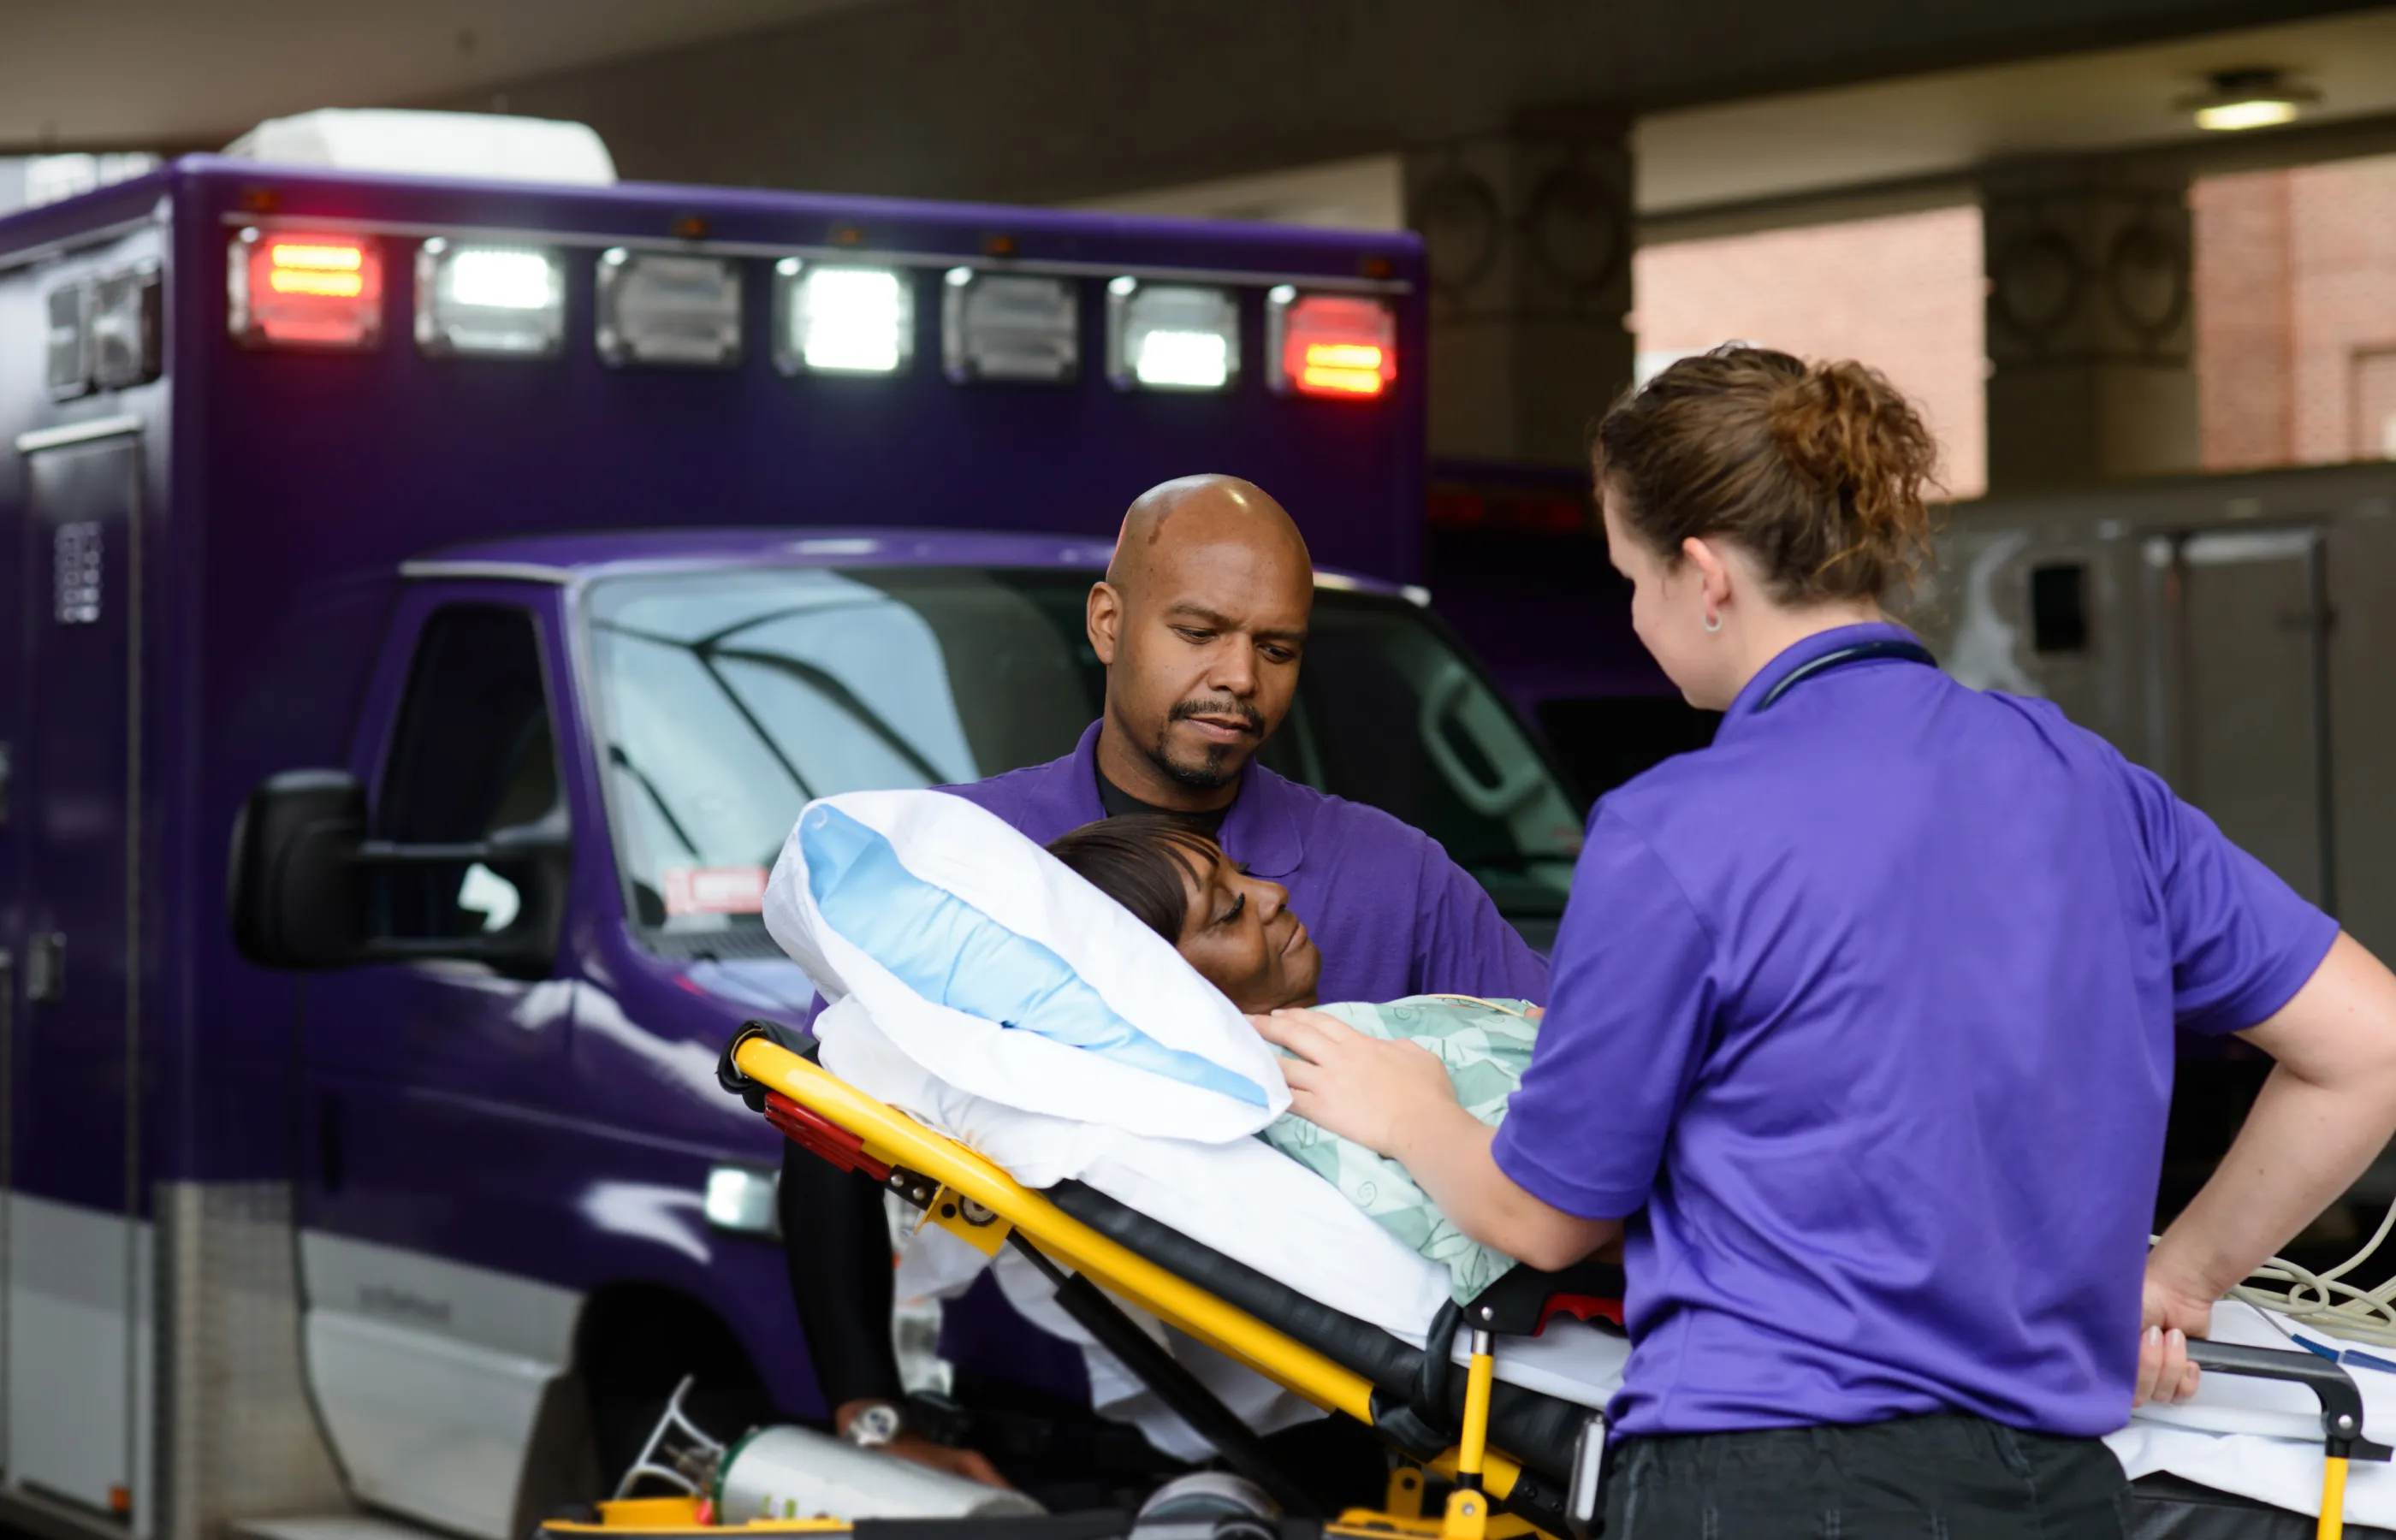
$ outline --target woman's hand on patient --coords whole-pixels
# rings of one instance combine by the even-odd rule
[[[1264,1038],[1296,1056],[1282,1062],[1295,1114],[1383,1155],[1403,1160],[1401,1146],[1407,1132],[1419,1126],[1425,1115],[1458,1108],[1446,1067],[1431,1053],[1415,1042],[1384,1041],[1357,1030],[1327,1014],[1305,1009],[1286,1009],[1248,1018]]]
[[[1415,1043],[1375,1039],[1324,1013],[1287,1009],[1248,1018],[1263,1037],[1295,1055],[1282,1063],[1297,1114],[1404,1164],[1441,1210],[1471,1238],[1541,1268],[1560,1268],[1618,1239],[1619,1221],[1580,1217],[1555,1208],[1521,1188],[1497,1165],[1491,1151],[1493,1131],[1458,1104],[1447,1069],[1434,1055]]]

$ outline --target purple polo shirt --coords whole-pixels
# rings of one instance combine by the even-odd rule
[[[1378,809],[1323,793],[1251,763],[1218,836],[1226,853],[1257,875],[1282,883],[1324,956],[1319,995],[1324,1001],[1383,1001],[1418,993],[1444,992],[1545,1001],[1549,968],[1500,915],[1487,895],[1429,835]],[[1088,1401],[1080,1353],[1015,1313],[986,1276],[946,1311],[938,1351],[957,1366]],[[1100,724],[1091,724],[1072,753],[1057,761],[942,790],[979,804],[1039,843],[1104,816],[1094,758]]]
[[[1801,664],[1855,642],[1907,633],[1879,625],[1842,628],[1792,645],[1740,692],[1710,749],[1671,760],[1607,796],[1594,813],[1554,953],[1554,991],[1531,1068],[1495,1143],[1500,1168],[1551,1205],[1586,1217],[1631,1217],[1626,1255],[1632,1355],[1611,1416],[1626,1436],[1870,1421],[1955,1409],[2025,1428],[2084,1437],[2117,1429],[2129,1414],[2144,1266],[2172,1081],[2175,1027],[2214,1035],[2255,1025],[2284,1004],[2319,965],[2338,928],[2172,792],[2047,703],[1970,690],[1932,667],[1891,658],[1846,664],[1799,682],[1766,710],[1762,697]]]

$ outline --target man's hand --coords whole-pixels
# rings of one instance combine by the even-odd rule
[[[999,1488],[1011,1486],[982,1454],[976,1450],[941,1445],[912,1431],[903,1431],[882,1450],[914,1463]]]
[[[1011,1485],[979,1451],[939,1444],[912,1430],[903,1428],[891,1441],[879,1447],[881,1451],[923,1466],[999,1488],[1011,1489]],[[850,1422],[862,1409],[879,1402],[861,1400],[844,1403],[834,1411],[832,1424],[835,1434],[845,1438]]]
[[[2134,1390],[2134,1407],[2154,1402],[2168,1405],[2186,1401],[2197,1391],[2202,1371],[2187,1358],[2187,1339],[2209,1334],[2212,1297],[2176,1282],[2150,1265],[2144,1281],[2139,1361]]]
[[[1286,1009],[1247,1018],[1265,1039],[1297,1056],[1283,1059],[1282,1068],[1293,1095],[1292,1110],[1302,1118],[1387,1157],[1404,1160],[1400,1147],[1408,1132],[1419,1127],[1424,1118],[1456,1107],[1452,1082],[1442,1061],[1418,1043],[1376,1039],[1324,1013],[1302,1009]]]

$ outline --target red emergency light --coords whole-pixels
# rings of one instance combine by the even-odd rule
[[[249,345],[354,351],[377,347],[381,331],[382,266],[379,245],[367,237],[323,231],[251,229],[235,236],[229,256],[230,331],[236,339]]]
[[[1376,398],[1384,393],[1396,376],[1395,316],[1386,301],[1373,297],[1327,294],[1281,295],[1273,296],[1279,336],[1277,379],[1283,390],[1321,397]]]

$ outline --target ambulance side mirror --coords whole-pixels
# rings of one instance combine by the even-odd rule
[[[271,776],[251,793],[234,825],[228,894],[234,944],[244,958],[269,968],[303,969],[339,967],[360,961],[365,950],[364,899],[356,856],[367,829],[365,790],[353,776],[335,770],[301,770]]]
[[[445,843],[401,843],[369,838],[365,788],[347,772],[312,769],[272,776],[252,793],[235,825],[228,896],[236,948],[252,962],[281,969],[326,969],[379,962],[444,959],[482,962],[514,976],[543,977],[553,965],[571,873],[572,834],[562,805],[533,821],[495,830],[486,839]]]

